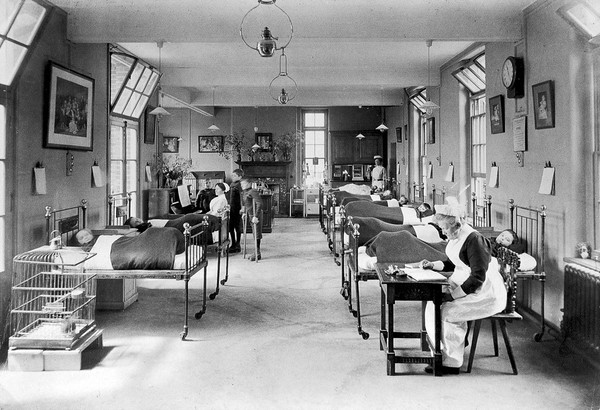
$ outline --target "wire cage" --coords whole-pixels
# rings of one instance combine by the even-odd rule
[[[82,336],[95,329],[96,276],[85,274],[83,267],[85,261],[95,255],[78,250],[58,250],[35,250],[15,256],[13,260],[13,270],[11,300],[11,336],[9,340],[9,347],[18,348],[59,349],[70,349]]]

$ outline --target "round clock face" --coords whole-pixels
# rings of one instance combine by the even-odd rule
[[[502,69],[502,80],[503,84],[506,88],[510,88],[514,85],[516,78],[516,69],[515,62],[511,58],[505,59]]]

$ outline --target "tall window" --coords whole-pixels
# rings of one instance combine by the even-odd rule
[[[6,106],[0,102],[0,274],[5,272],[5,252],[6,248],[5,244],[6,220],[6,210],[5,206],[6,200],[6,160],[7,122],[7,117]]]
[[[0,2],[0,84],[10,86],[17,74],[34,40],[45,17],[48,13],[49,6],[40,2],[31,0],[13,0],[9,1]]]
[[[324,181],[325,163],[325,148],[326,142],[325,138],[327,131],[327,111],[303,111],[303,132],[305,137],[304,156],[305,163],[303,169],[305,176],[305,181],[308,186],[315,182],[321,183]]]
[[[471,144],[471,180],[472,192],[476,193],[477,202],[476,207],[483,210],[484,202],[486,175],[486,103],[485,94],[480,94],[471,98],[470,105]],[[478,217],[484,217],[478,211]]]
[[[129,194],[131,199],[131,216],[135,216],[137,212],[138,168],[138,145],[139,125],[136,123],[113,119],[111,123],[110,144],[110,195],[125,196]]]

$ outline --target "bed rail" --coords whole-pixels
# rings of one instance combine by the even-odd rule
[[[51,206],[46,206],[45,209],[46,231],[46,243],[49,243],[53,236],[59,236],[63,245],[69,244],[69,242],[79,229],[83,229],[86,227],[87,203],[87,199],[82,199],[80,205],[59,210],[53,210]]]
[[[477,195],[474,191],[472,194],[472,219],[473,227],[491,227],[491,211],[492,199],[491,195],[483,195],[483,199],[482,204],[479,205]]]
[[[214,248],[217,254],[217,263],[216,288],[214,292],[209,295],[210,300],[214,300],[219,293],[220,289],[220,285],[224,285],[228,280],[229,258],[229,249],[230,243],[229,234],[230,212],[230,207],[228,204],[223,210],[220,218],[219,219],[219,231],[217,243],[208,246],[210,248]],[[220,280],[221,262],[222,255],[225,255],[225,276],[223,280]]]
[[[443,188],[438,193],[435,184],[432,184],[432,192],[431,196],[432,204],[432,209],[435,205],[440,204],[445,204],[446,189],[445,187],[441,187]]]
[[[534,340],[540,342],[546,330],[545,315],[545,283],[546,279],[545,266],[545,238],[546,206],[542,205],[538,208],[525,207],[516,205],[513,199],[509,199],[510,219],[510,227],[517,235],[519,239],[519,243],[524,247],[525,251],[536,259],[537,265],[533,271],[517,272],[517,279],[526,280],[536,280],[540,282],[540,314],[541,328],[539,332],[534,335]]]
[[[131,210],[132,194],[133,193],[129,192],[124,194],[110,195],[108,198],[108,225],[116,226],[117,225],[124,225],[125,221],[131,216]]]

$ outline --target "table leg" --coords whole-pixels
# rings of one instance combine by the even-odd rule
[[[395,375],[395,364],[394,339],[394,303],[387,303],[388,316],[388,324],[387,329],[388,333],[387,342],[388,340],[387,357],[387,375]]]
[[[380,311],[381,315],[380,320],[380,350],[385,350],[384,340],[387,340],[388,334],[387,336],[386,322],[385,324],[386,317],[386,313],[385,309],[386,305],[385,293],[383,287],[384,286],[380,286],[381,295],[380,306]]]
[[[442,330],[441,317],[441,294],[436,296],[434,301],[435,313],[435,341],[434,364],[434,376],[442,376],[442,365],[441,342],[441,334]]]

